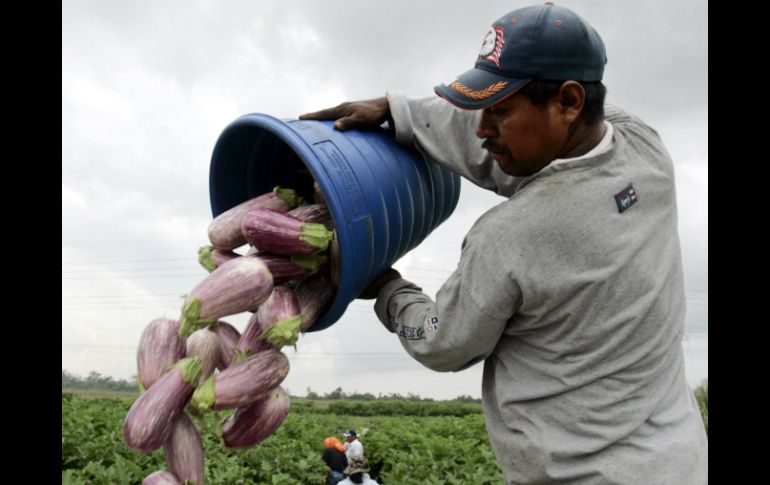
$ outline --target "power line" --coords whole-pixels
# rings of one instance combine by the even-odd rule
[[[128,268],[107,269],[91,270],[62,270],[62,274],[81,273],[96,273],[119,272],[144,271],[157,271],[180,270],[188,270],[191,268],[201,268],[197,265],[187,265],[176,267],[164,267],[160,268],[156,267]]]
[[[62,265],[80,265],[103,264],[127,264],[143,262],[164,262],[179,261],[194,262],[196,258],[192,256],[188,258],[171,258],[155,259],[133,260],[123,260],[101,261],[66,262],[62,262]],[[405,271],[409,270],[422,271],[430,271],[446,273],[451,273],[455,269],[449,270],[441,268],[421,267],[410,266],[404,268]]]
[[[113,311],[138,310],[151,310],[155,309],[162,310],[167,310],[171,309],[176,312],[181,306],[181,301],[168,304],[136,305],[110,306],[63,306],[60,308],[64,311],[92,310]],[[373,310],[366,310],[348,309],[345,313],[349,312],[364,315],[376,316]],[[222,318],[225,319],[230,318],[238,314],[233,314]]]
[[[176,301],[182,298],[183,295],[180,294],[173,297],[153,297],[153,299],[148,300],[144,300],[133,298],[129,298],[118,300],[104,300],[82,301],[66,301],[62,300],[62,305],[121,305],[125,303],[138,303],[142,304],[147,303],[155,303],[163,301]]]
[[[182,302],[178,302],[178,304],[159,304],[137,305],[113,306],[62,306],[61,310],[124,310],[126,309],[131,310],[152,309],[156,308],[161,309],[167,309],[173,306],[177,311],[182,304]]]
[[[192,258],[166,258],[164,259],[156,259],[134,260],[123,260],[101,261],[74,262],[63,262],[60,264],[75,265],[102,264],[117,264],[142,262],[175,261],[190,261]]]
[[[128,311],[151,310],[168,310],[170,306],[166,305],[167,306],[163,306],[131,307],[121,307],[99,308],[66,308],[62,307],[62,311],[74,311],[97,310],[120,311]]]
[[[199,274],[184,274],[180,275],[128,275],[121,277],[89,277],[61,278],[65,281],[76,280],[102,280],[106,279],[110,280],[125,279],[148,278],[160,278],[191,277],[195,276],[200,277],[205,277],[205,275]]]
[[[64,246],[70,246],[80,244],[97,244],[106,246],[115,245],[124,245],[129,244],[138,245],[153,244],[157,244],[157,241],[132,241],[116,240],[114,241],[107,240],[103,241],[65,241],[61,244]]]
[[[346,359],[369,360],[389,360],[412,359],[408,354],[398,352],[331,352],[327,353],[321,352],[304,353],[287,354],[286,356],[291,359],[306,360],[339,360]],[[88,344],[62,344],[62,348],[79,349],[97,352],[107,352],[134,353],[137,349],[132,347],[110,346],[103,346]]]
[[[152,294],[149,293],[145,294],[140,294],[118,295],[93,295],[71,296],[62,296],[63,299],[68,298],[113,298],[146,297],[169,296],[181,296],[181,294],[173,293],[162,293]]]

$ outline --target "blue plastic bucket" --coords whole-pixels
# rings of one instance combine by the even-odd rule
[[[308,200],[313,200],[313,180],[318,182],[334,220],[340,251],[339,284],[334,301],[309,331],[323,330],[338,320],[352,301],[380,274],[422,241],[454,211],[459,197],[460,177],[430,160],[416,150],[397,144],[392,133],[384,129],[341,132],[333,129],[331,122],[278,119],[264,114],[248,114],[237,119],[222,132],[214,148],[210,169],[210,201],[214,217],[240,203],[272,190],[277,185],[295,189]]]

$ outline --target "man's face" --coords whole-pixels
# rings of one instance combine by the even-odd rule
[[[355,436],[351,435],[348,435],[346,438],[347,442],[353,442],[351,441],[355,440]]]
[[[569,127],[560,116],[558,97],[551,99],[543,112],[523,95],[516,93],[511,96],[490,107],[484,109],[475,134],[486,141],[481,146],[488,150],[491,156],[505,173],[516,176],[528,176],[538,172],[553,160],[559,157],[559,153],[564,147]]]

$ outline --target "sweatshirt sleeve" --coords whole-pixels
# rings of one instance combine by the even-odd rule
[[[380,290],[375,305],[375,312],[382,323],[392,332],[396,333],[402,345],[411,356],[427,367],[437,371],[454,371],[461,370],[487,358],[494,350],[509,321],[520,304],[521,292],[510,276],[494,269],[498,262],[496,251],[490,251],[481,244],[471,247],[465,243],[458,268],[441,287],[436,296],[435,302],[416,285],[404,279],[397,279],[389,282]]]
[[[477,185],[506,197],[511,197],[521,179],[504,173],[497,164],[481,146],[483,141],[476,136],[476,130],[481,114],[480,110],[463,110],[455,107],[448,102],[437,96],[419,99],[409,99],[400,94],[386,93],[394,125],[397,141],[402,144],[414,146],[432,160],[443,165]]]

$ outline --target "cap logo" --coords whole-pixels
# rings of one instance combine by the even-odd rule
[[[554,21],[555,25],[557,26],[561,26],[562,22],[562,21],[558,19]]]
[[[456,81],[449,86],[469,98],[477,100],[482,100],[491,96],[504,89],[508,83],[507,81],[500,81],[483,89],[474,91],[472,89]]]
[[[479,53],[479,57],[492,62],[499,68],[500,68],[499,60],[502,48],[505,42],[504,33],[504,28],[500,26],[492,26],[484,37],[481,49]]]

